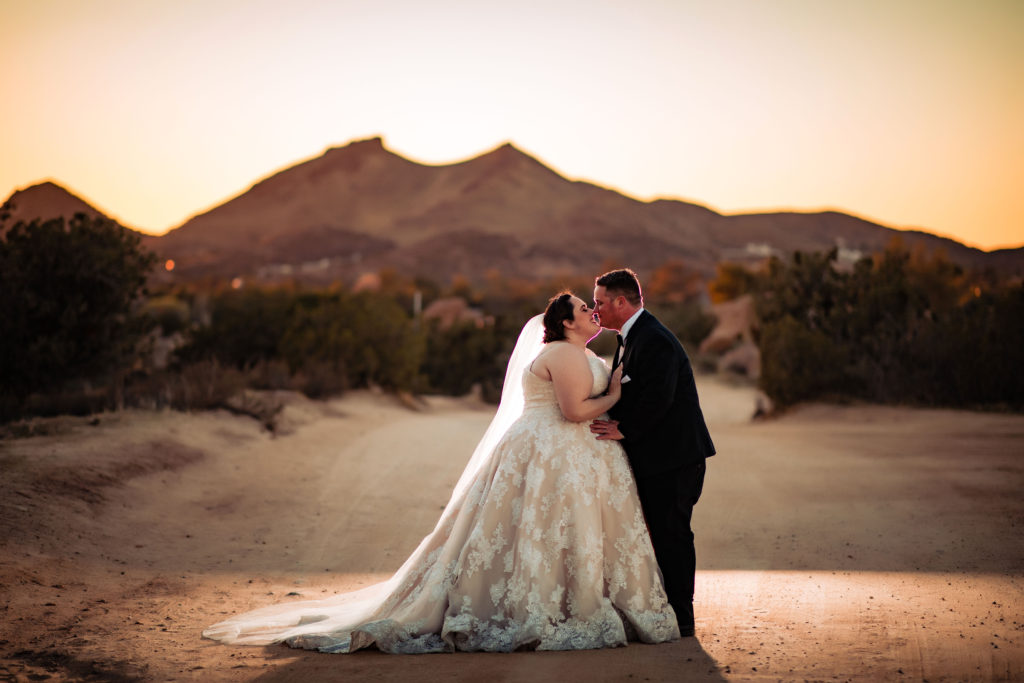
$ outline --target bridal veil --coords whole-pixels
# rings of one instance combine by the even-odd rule
[[[495,416],[476,447],[454,489],[442,515],[432,531],[390,579],[363,589],[323,599],[276,604],[238,615],[211,626],[202,633],[204,637],[227,643],[262,645],[285,641],[302,646],[314,645],[329,651],[347,651],[351,644],[347,640],[323,642],[302,642],[319,638],[316,634],[342,633],[371,619],[393,593],[401,587],[412,570],[422,565],[427,556],[437,545],[437,535],[446,533],[461,508],[469,488],[483,468],[487,465],[502,437],[523,412],[524,400],[522,381],[523,373],[542,348],[543,328],[542,316],[538,315],[529,320],[522,329],[508,364],[503,386],[501,401]]]

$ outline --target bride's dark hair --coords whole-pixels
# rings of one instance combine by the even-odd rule
[[[567,290],[550,299],[543,317],[544,330],[543,343],[548,343],[566,339],[563,322],[574,318],[574,309],[571,299],[573,294]]]

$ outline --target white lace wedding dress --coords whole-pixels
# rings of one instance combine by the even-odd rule
[[[551,383],[526,370],[522,372],[523,407],[521,415],[485,455],[470,480],[461,481],[437,526],[390,581],[324,600],[276,605],[234,617],[205,630],[204,636],[226,642],[261,644],[284,641],[292,646],[331,652],[350,652],[372,645],[391,653],[590,649],[626,644],[627,636],[654,644],[680,637],[675,614],[669,606],[626,458],[617,442],[595,440],[587,423],[571,423],[561,416]],[[603,361],[590,354],[594,396],[606,387],[609,372]]]

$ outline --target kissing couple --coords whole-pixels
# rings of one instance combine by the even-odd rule
[[[634,272],[624,268],[596,277],[592,308],[572,293],[562,292],[524,326],[508,364],[500,405],[494,418],[468,462],[437,525],[389,580],[363,589],[318,600],[273,605],[227,619],[204,630],[203,636],[224,642],[264,645],[276,642],[333,653],[348,653],[371,646],[390,653],[591,649],[624,645],[631,639],[655,644],[694,634],[693,602],[695,562],[691,515],[703,487],[706,458],[716,453],[701,412],[689,358],[674,335],[644,308],[640,285]],[[618,330],[618,345],[611,368],[585,346],[604,328]]]

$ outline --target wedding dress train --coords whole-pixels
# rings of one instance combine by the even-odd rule
[[[626,644],[627,636],[651,643],[679,638],[676,617],[668,603],[626,457],[618,442],[596,440],[585,423],[568,422],[560,413],[552,383],[523,368],[519,379],[523,396],[521,414],[492,447],[478,449],[436,527],[390,580],[361,590],[321,600],[275,605],[236,616],[204,630],[206,637],[230,643],[266,644],[283,641],[292,646],[331,652],[350,652],[372,645],[391,653],[590,649]],[[603,361],[590,354],[594,396],[607,386],[609,372]]]

